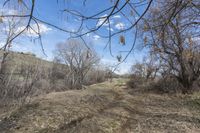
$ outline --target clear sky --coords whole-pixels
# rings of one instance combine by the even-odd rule
[[[113,4],[108,0],[86,0],[86,6],[83,6],[82,1],[84,0],[68,0],[68,2],[63,2],[66,0],[59,0],[58,4],[56,0],[36,0],[34,15],[35,16],[43,20],[51,23],[58,26],[72,31],[77,29],[80,23],[77,18],[70,16],[66,13],[61,11],[66,8],[78,10],[85,15],[89,16],[94,14],[104,9],[109,7]],[[29,33],[22,35],[19,39],[15,40],[12,46],[12,49],[18,51],[31,52],[44,59],[51,60],[53,59],[56,46],[58,43],[66,41],[70,34],[65,33],[47,25],[40,24],[44,49],[47,56],[45,56],[42,52],[40,44],[33,40],[36,36],[36,35]],[[106,39],[102,38],[98,35],[92,33],[85,36],[85,39],[92,43],[95,49],[99,55],[102,59],[102,63],[108,65],[112,65],[117,63],[116,55],[120,55],[125,56],[125,53],[119,51],[126,51],[130,49],[133,41],[134,35],[132,30],[131,32],[123,33],[112,38],[112,49],[114,57],[112,57],[110,53],[108,48],[105,48],[107,41]],[[119,73],[121,74],[129,72],[130,68],[130,65],[136,61],[140,61],[145,53],[140,50],[142,49],[137,49],[137,45],[135,49],[130,55],[125,62],[120,65],[118,74]],[[128,21],[124,19],[124,17],[119,13],[114,16],[110,19],[112,31],[118,31],[130,25]],[[8,7],[3,7],[2,0],[0,3],[1,8],[0,9],[1,13],[7,13],[11,12],[12,14],[16,10]],[[88,21],[84,24],[91,28],[97,26],[102,20],[97,21]],[[97,34],[104,35],[108,35],[108,24],[104,24],[102,29]],[[126,45],[122,46],[119,42],[119,36],[122,35],[126,37]],[[130,10],[125,8],[123,11],[125,14],[129,14]],[[144,7],[141,7],[136,9],[141,13]],[[1,39],[0,45],[4,44],[5,39]],[[110,12],[99,15],[102,16],[107,15]],[[130,18],[133,22],[137,17]],[[121,0],[121,4],[126,1]],[[140,41],[137,41],[138,46]],[[140,38],[140,36],[137,37]]]

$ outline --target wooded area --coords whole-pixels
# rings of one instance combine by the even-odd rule
[[[89,86],[108,81],[112,84],[113,79],[121,79],[126,81],[124,89],[124,93],[134,93],[134,98],[138,92],[143,93],[175,95],[180,95],[184,97],[188,95],[193,95],[199,92],[200,86],[200,0],[111,0],[103,3],[110,6],[105,8],[97,7],[98,11],[93,13],[94,7],[91,7],[94,3],[88,0],[71,1],[69,0],[55,0],[59,9],[59,13],[66,17],[69,23],[73,22],[76,23],[75,29],[69,29],[57,24],[62,23],[62,20],[55,20],[59,23],[50,22],[47,18],[40,17],[39,11],[39,0],[3,0],[0,15],[1,40],[0,57],[0,108],[7,109],[14,107],[24,107],[30,103],[34,98],[56,92],[62,92],[72,90],[86,91]],[[42,24],[66,35],[65,41],[61,42],[57,44],[53,53],[53,61],[47,61],[40,58],[35,54],[31,53],[13,51],[12,48],[18,43],[24,43],[25,38],[25,34],[31,41],[40,45],[40,51],[46,56],[43,38]],[[141,50],[141,54],[144,55],[141,61],[128,62],[131,68],[128,72],[120,75],[117,71],[121,65],[127,61],[129,57],[139,57],[134,53],[138,46]],[[96,46],[98,37],[103,40],[104,49],[108,50],[109,54],[117,63],[103,63],[99,48]],[[118,29],[114,29],[113,24],[113,18],[119,17],[121,21],[117,22]],[[89,35],[94,35],[92,39],[88,39]],[[81,8],[74,8],[77,6],[71,6],[77,4]],[[40,11],[45,12],[45,10],[40,9]],[[116,87],[111,85],[114,89]],[[104,52],[103,55],[107,56]]]

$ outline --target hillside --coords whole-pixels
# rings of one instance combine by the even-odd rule
[[[39,58],[35,56],[36,55],[30,53],[14,52],[11,51],[8,55],[6,59],[7,63],[6,61],[6,73],[10,73],[12,70],[15,74],[19,74],[22,70],[23,68],[32,67],[30,66],[34,67],[38,65],[39,66],[43,66],[41,67],[46,68],[46,70],[50,69],[52,67],[53,63]],[[3,51],[0,51],[0,57],[2,57],[3,53]]]
[[[63,92],[56,92],[34,98],[29,104],[24,106],[9,113],[1,114],[0,127],[1,133],[31,133],[35,132],[40,133],[60,133],[64,132],[71,133],[85,133],[92,132],[90,133],[99,132],[113,133],[152,132],[168,132],[172,133],[179,132],[191,132],[196,133],[200,132],[200,94],[182,96],[174,95],[171,96],[167,95],[153,94],[139,90],[130,90],[126,88],[124,79],[115,79],[113,83],[106,82],[99,84],[89,86],[86,90],[74,90]]]

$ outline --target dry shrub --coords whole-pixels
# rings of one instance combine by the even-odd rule
[[[177,93],[181,92],[182,88],[182,85],[178,82],[176,78],[170,77],[165,77],[167,78],[162,78],[157,80],[157,81],[152,82],[148,85],[146,86],[146,90],[151,91],[158,93]]]
[[[143,85],[145,81],[145,79],[143,77],[135,75],[131,75],[130,79],[127,83],[127,86],[133,89],[137,88],[141,86],[143,86]]]
[[[52,92],[55,91],[56,92],[69,90],[70,88],[68,84],[69,83],[65,81],[67,80],[62,79],[58,79],[56,80],[52,83],[53,82],[50,83],[51,85],[50,91]]]
[[[104,82],[106,79],[106,75],[107,77],[106,72],[107,71],[95,69],[91,69],[87,74],[84,79],[84,85],[88,85]]]
[[[32,95],[35,96],[48,93],[52,90],[49,89],[51,88],[50,81],[46,79],[41,79],[39,80],[35,83],[33,87],[34,87],[33,90],[32,94],[33,93]]]
[[[151,82],[147,85],[146,86],[146,90],[151,91],[158,93],[168,93],[172,94],[177,93],[182,93],[185,88],[183,86],[175,77],[165,77],[153,82]],[[188,90],[188,92],[189,94],[200,90],[200,80],[197,80],[192,86],[190,90]]]
[[[133,75],[132,75],[129,81],[127,82],[127,86],[130,88],[135,89],[139,89],[141,91],[157,93],[161,94],[166,93],[173,94],[177,93],[181,93],[184,88],[183,88],[182,84],[179,83],[177,79],[171,76],[168,76],[164,78],[160,78],[156,80],[146,80],[145,78]],[[193,86],[193,87],[192,91],[196,91],[199,90],[200,86],[199,82],[196,82]]]
[[[24,65],[26,64],[21,65],[21,71],[19,74],[16,68],[11,69],[10,72],[8,72],[4,71],[2,75],[3,75],[1,80],[0,81],[1,83],[0,88],[1,86],[0,93],[0,104],[3,104],[7,106],[14,105],[18,106],[25,104],[30,101],[30,98],[35,94],[36,90],[40,89],[39,87],[35,86],[37,82],[41,81],[42,78],[44,78],[43,69],[38,65]]]
[[[32,87],[32,83],[29,83],[17,80],[13,80],[8,84],[4,84],[6,83],[1,84],[0,102],[0,106],[17,106],[25,104],[31,95],[33,86]]]
[[[200,78],[196,81],[195,81],[192,87],[193,87],[192,91],[200,91]]]

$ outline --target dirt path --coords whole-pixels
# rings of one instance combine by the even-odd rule
[[[97,132],[101,133],[133,133],[137,132],[146,133],[152,132],[157,133],[157,132],[170,133],[177,132],[196,133],[200,133],[200,95],[184,96],[174,96],[162,95],[138,92],[134,93],[135,91],[127,90],[123,80],[117,79],[112,83],[107,82],[90,86],[87,90],[82,90],[72,91],[53,93],[35,98],[32,103],[14,111],[10,116],[0,121],[0,133],[31,133],[35,132],[40,133],[91,133]]]

